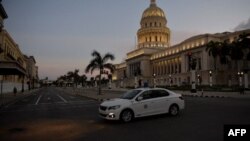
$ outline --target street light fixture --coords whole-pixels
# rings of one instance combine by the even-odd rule
[[[153,77],[153,87],[156,88],[156,77],[155,79],[156,75],[154,72]]]
[[[198,74],[197,77],[198,85],[200,85],[200,74]]]
[[[209,74],[209,82],[211,88],[212,86],[212,71],[210,69]]]
[[[239,85],[241,88],[242,84],[242,76],[245,74],[242,72],[238,72],[239,80]]]

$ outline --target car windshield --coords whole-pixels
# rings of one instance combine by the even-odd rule
[[[124,96],[120,97],[123,99],[133,99],[137,94],[141,92],[141,90],[131,90],[129,91],[122,95]]]

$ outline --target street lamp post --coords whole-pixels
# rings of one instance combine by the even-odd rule
[[[21,90],[23,94],[24,90],[24,83],[25,75],[23,75],[22,78],[22,90]]]
[[[248,75],[247,70],[244,74],[244,88],[247,89],[248,87]]]
[[[169,78],[169,85],[171,88],[172,84],[172,75],[170,73]]]
[[[120,85],[123,89],[123,79],[125,78],[121,78],[121,83]]]
[[[245,74],[242,72],[238,72],[239,80],[239,86],[242,87],[242,76]]]
[[[211,88],[212,86],[212,71],[210,69],[209,74],[209,82]]]
[[[192,93],[196,93],[196,81],[195,76],[196,78],[195,71],[193,68],[191,71],[191,85],[192,83],[191,87],[192,85],[191,91]]]
[[[156,75],[154,72],[153,77],[153,87],[156,88],[156,77],[155,79]]]
[[[197,75],[197,81],[199,87],[200,84],[200,74]]]
[[[134,87],[137,88],[137,76],[135,74],[135,81],[134,79],[135,83],[134,81]]]
[[[1,101],[3,101],[3,75],[1,75],[0,78],[2,79],[0,81],[1,85],[0,83],[1,87],[0,85],[1,89],[0,102],[0,108],[2,105]]]

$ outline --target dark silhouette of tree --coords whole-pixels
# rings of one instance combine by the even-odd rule
[[[214,65],[214,69],[216,72],[217,68],[217,58],[219,55],[219,48],[221,44],[220,42],[214,41],[210,41],[206,46],[206,51],[208,52],[209,56],[212,56],[214,60],[213,67]]]
[[[89,72],[92,74],[94,70],[100,71],[99,72],[99,77],[98,82],[99,80],[98,86],[99,84],[99,89],[98,94],[101,94],[101,76],[103,73],[105,68],[106,69],[112,72],[113,72],[115,68],[113,64],[109,63],[106,63],[110,60],[114,60],[115,58],[113,54],[108,53],[103,56],[98,52],[97,51],[93,51],[92,54],[91,54],[93,58],[88,65],[85,70],[86,73],[90,73]]]

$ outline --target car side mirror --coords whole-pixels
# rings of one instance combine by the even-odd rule
[[[139,96],[137,99],[137,101],[139,101],[143,100],[143,97]]]

